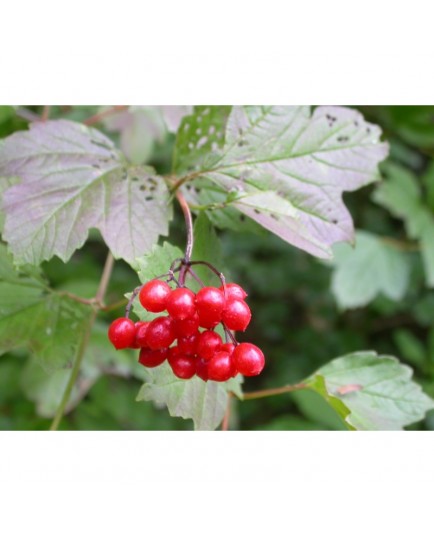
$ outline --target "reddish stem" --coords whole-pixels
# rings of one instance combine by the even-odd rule
[[[84,124],[88,126],[95,124],[99,122],[103,119],[112,115],[120,113],[128,109],[130,107],[127,105],[117,105],[110,108],[94,115],[83,121]]]
[[[232,393],[228,391],[228,396],[226,409],[222,424],[222,431],[228,431],[229,429],[229,423],[230,419],[231,407]]]
[[[41,120],[42,122],[46,122],[48,120],[51,106],[46,105],[45,107],[44,105],[43,111],[41,116]]]
[[[266,389],[243,394],[243,400],[256,399],[282,394],[299,390],[307,389],[308,385],[301,383],[299,384],[289,385],[278,388]]]

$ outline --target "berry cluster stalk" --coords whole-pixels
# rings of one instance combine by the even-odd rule
[[[187,202],[181,192],[177,189],[176,196],[179,202],[184,215],[186,225],[187,235],[187,240],[184,257],[182,261],[182,265],[179,278],[179,284],[182,288],[185,284],[185,280],[188,269],[191,261],[191,257],[193,249],[194,242],[193,229],[193,225],[191,212]]]

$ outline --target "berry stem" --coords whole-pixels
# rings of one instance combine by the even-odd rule
[[[117,105],[96,114],[90,117],[83,121],[84,124],[88,126],[95,124],[99,122],[103,119],[110,116],[127,110],[129,106],[125,105]]]
[[[229,425],[231,410],[232,396],[233,396],[231,392],[228,392],[227,402],[226,409],[222,423],[222,431],[228,431],[229,429]]]
[[[200,287],[205,287],[205,284],[191,267],[192,266],[188,265],[187,270],[190,275],[202,286]]]
[[[202,265],[206,266],[214,273],[218,276],[223,286],[225,287],[225,278],[223,274],[224,273],[219,272],[212,264],[205,261],[191,261],[188,263],[190,266],[195,265]]]
[[[125,318],[129,318],[129,317],[133,303],[139,293],[144,285],[143,285],[136,287],[133,291],[131,296],[129,299],[125,309]]]
[[[186,225],[187,233],[187,241],[184,258],[184,262],[187,264],[190,263],[194,243],[193,230],[193,225],[191,212],[187,202],[185,198],[181,192],[177,190],[176,196],[181,207],[184,215]]]
[[[182,260],[182,264],[179,279],[179,284],[181,287],[185,286],[185,280],[188,269],[191,259],[194,244],[193,227],[192,217],[190,209],[186,200],[182,193],[178,190],[176,194],[177,199],[182,209],[184,216],[186,225],[187,233],[187,240],[184,257]]]
[[[278,388],[266,389],[243,394],[243,400],[250,400],[268,397],[295,391],[300,390],[307,389],[309,385],[302,383],[298,383],[300,384],[289,385]]]
[[[232,342],[236,347],[239,343],[238,342],[230,330],[226,327],[224,323],[222,321],[222,326],[223,326],[226,337],[229,337],[232,341]]]
[[[45,105],[43,108],[43,110],[41,116],[41,120],[42,122],[46,122],[49,118],[50,110],[51,106]]]
[[[57,430],[69,401],[71,393],[79,373],[85,352],[98,311],[97,309],[94,309],[91,314],[85,332],[84,332],[78,349],[73,367],[67,384],[60,403],[58,407],[50,428],[51,432]],[[107,256],[97,292],[94,300],[98,303],[102,303],[108,286],[114,263],[114,258],[110,251]]]

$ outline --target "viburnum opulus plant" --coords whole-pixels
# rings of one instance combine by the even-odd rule
[[[388,145],[381,140],[381,131],[353,109],[336,107],[278,106],[178,106],[138,107],[116,106],[102,109],[82,122],[64,119],[62,108],[45,109],[42,119],[27,112],[32,124],[0,141],[0,194],[2,198],[0,225],[3,242],[0,246],[0,349],[2,353],[24,345],[38,365],[46,369],[48,381],[61,377],[55,388],[56,404],[45,413],[54,417],[51,429],[57,429],[64,413],[77,405],[97,378],[109,371],[140,378],[144,382],[136,399],[166,406],[171,415],[191,419],[196,429],[228,428],[232,400],[242,401],[299,390],[313,390],[326,400],[349,429],[399,429],[422,418],[433,403],[411,379],[412,371],[393,357],[370,351],[356,352],[334,359],[298,383],[242,393],[243,378],[267,373],[268,360],[259,347],[249,323],[256,314],[248,306],[242,280],[234,282],[230,275],[231,259],[217,254],[219,242],[216,231],[266,231],[320,259],[331,259],[335,252],[335,294],[339,302],[359,304],[364,297],[349,293],[346,274],[353,260],[340,242],[354,242],[353,222],[341,196],[380,179],[378,164],[388,156]],[[109,251],[95,297],[86,299],[68,290],[51,287],[40,265],[56,256],[66,263],[85,242],[91,229],[98,230]],[[380,241],[358,233],[358,243],[376,253],[364,272],[374,286],[369,296],[382,292],[396,300],[402,295],[406,276],[399,254]],[[141,283],[128,296],[126,312],[107,326],[100,316],[112,309],[121,311],[124,304],[104,302],[115,259],[125,260],[136,272]],[[152,148],[169,134],[174,142],[171,171],[161,176],[147,164]],[[168,236],[175,205],[182,207],[187,229],[187,245],[184,252],[162,237]],[[378,198],[402,214],[402,207],[395,208],[397,198],[378,188]],[[384,273],[384,265],[400,273],[395,286]],[[40,402],[52,388],[35,390],[32,395]]]

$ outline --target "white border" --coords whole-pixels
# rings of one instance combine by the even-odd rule
[[[13,527],[7,534],[24,534],[28,531],[35,534],[128,534],[132,531],[199,534],[270,534],[274,532],[296,534],[424,534],[431,521],[431,490],[434,474],[432,459],[434,434],[380,432],[372,433],[311,432],[305,433],[118,433],[24,433],[1,433],[0,471],[1,477],[0,500],[2,507],[0,527]]]

